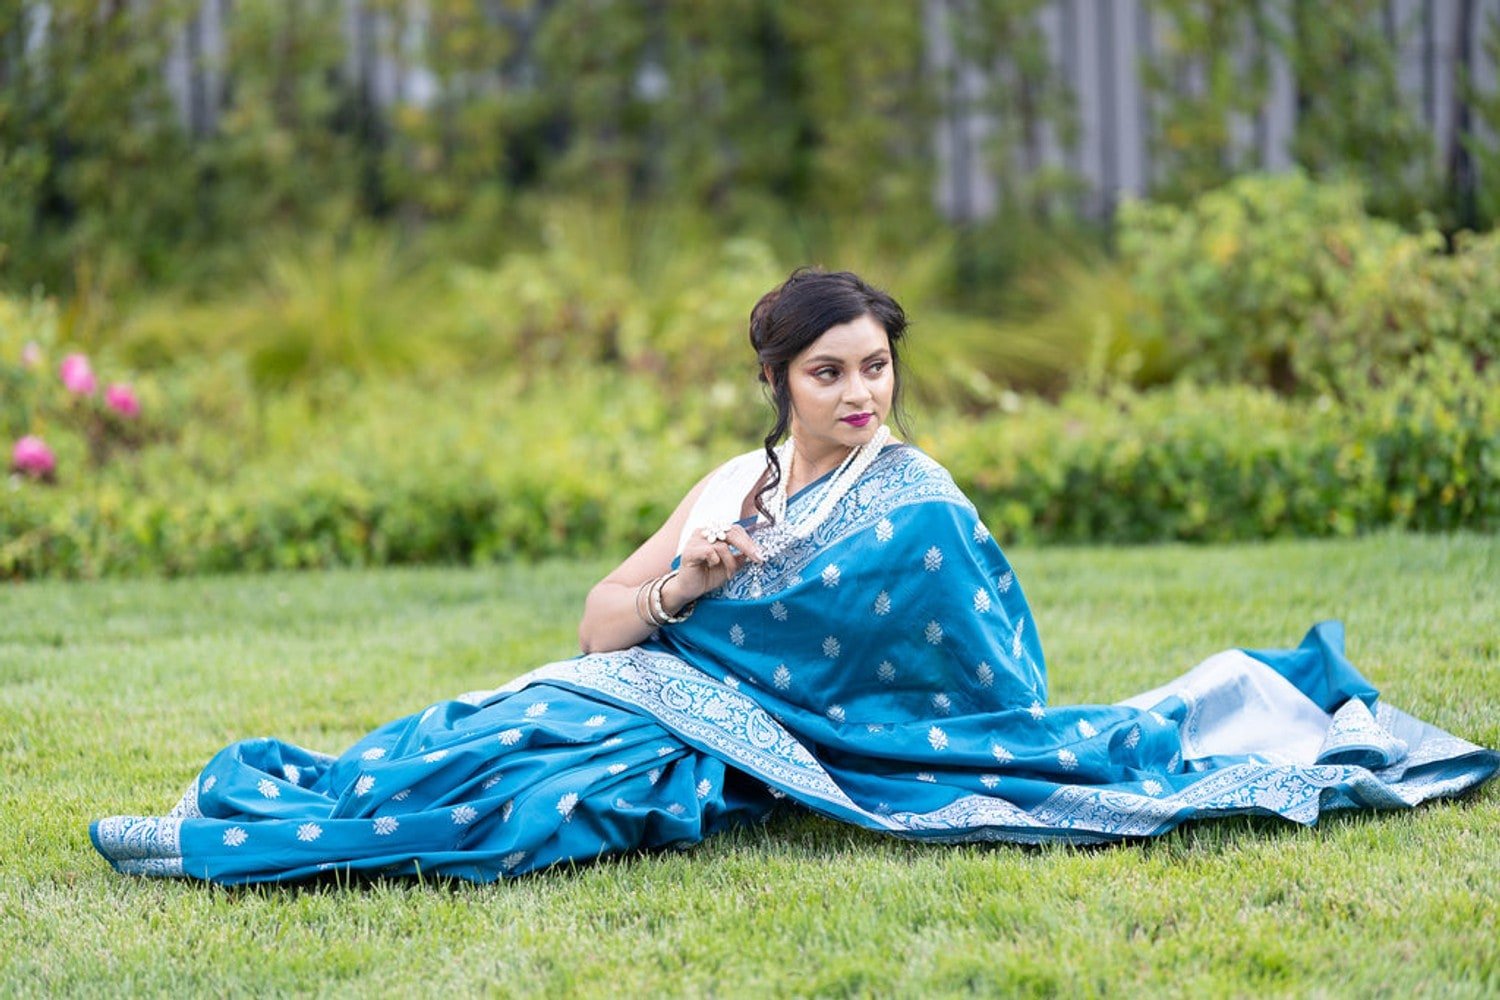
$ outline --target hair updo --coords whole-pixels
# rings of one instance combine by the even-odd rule
[[[782,471],[774,449],[790,429],[791,397],[787,375],[791,361],[829,329],[868,315],[885,330],[889,343],[894,384],[891,415],[899,429],[909,437],[901,410],[902,386],[899,345],[908,326],[904,309],[888,294],[848,271],[827,272],[814,268],[797,268],[782,284],[764,294],[751,311],[748,335],[757,355],[760,381],[767,384],[776,419],[764,442],[770,474],[756,495],[755,507],[764,518],[771,518],[762,500],[781,483]]]

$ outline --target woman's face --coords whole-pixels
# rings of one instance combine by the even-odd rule
[[[895,373],[887,333],[873,317],[866,313],[850,322],[832,327],[790,361],[787,374],[791,403],[790,428],[801,456],[820,466],[826,462],[841,460],[849,449],[868,442],[889,416],[895,385]]]

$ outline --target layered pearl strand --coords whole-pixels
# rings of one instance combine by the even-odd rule
[[[789,484],[796,453],[794,440],[789,437],[776,451],[782,474],[765,506],[774,523],[764,533],[757,536],[757,542],[764,557],[769,559],[793,542],[807,538],[825,521],[839,501],[864,474],[893,435],[883,423],[865,444],[853,448],[834,472],[818,504],[806,517],[790,522],[787,513]]]

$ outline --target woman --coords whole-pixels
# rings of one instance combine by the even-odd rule
[[[1098,842],[1159,833],[1197,816],[1260,812],[1311,824],[1325,808],[1406,806],[1471,788],[1495,774],[1500,757],[1387,707],[1344,657],[1338,624],[1317,625],[1296,650],[1222,652],[1170,685],[1114,706],[1048,707],[1043,655],[1029,607],[1004,555],[946,471],[918,450],[891,440],[906,319],[895,300],[851,274],[800,270],[755,305],[749,333],[777,412],[763,449],[728,461],[693,488],[664,525],[589,593],[579,632],[584,656],[542,667],[494,691],[472,693],[385,725],[336,759],[271,739],[241,741],[214,757],[167,817],[112,817],[91,825],[93,844],[123,873],[190,876],[228,883],[297,879],[323,871],[422,872],[485,880],[617,851],[694,842],[721,828],[763,816],[784,797],[860,826],[923,839]]]

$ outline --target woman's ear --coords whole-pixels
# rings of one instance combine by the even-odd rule
[[[771,388],[774,393],[776,387],[774,379],[772,366],[768,364],[762,364],[762,378]]]

